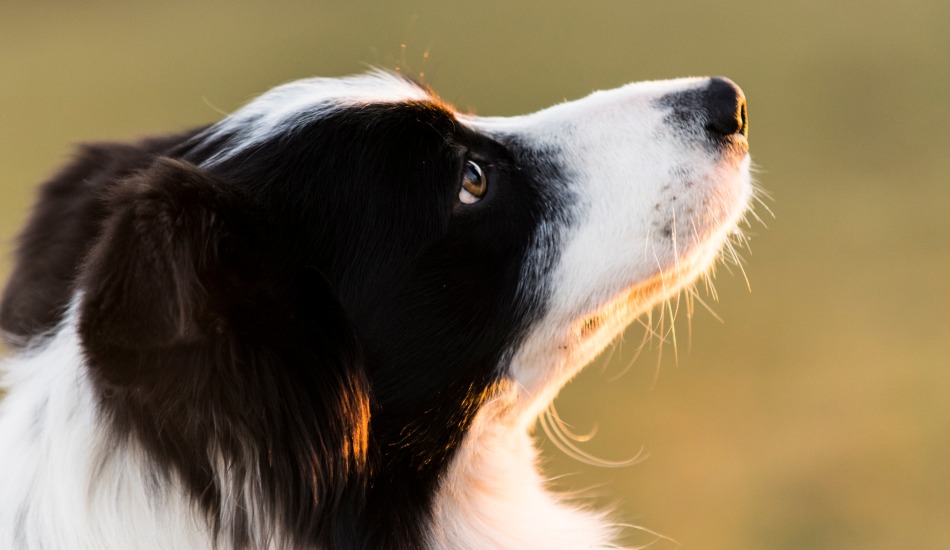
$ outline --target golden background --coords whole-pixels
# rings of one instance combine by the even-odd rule
[[[618,460],[643,452],[647,460],[626,468],[608,469],[584,465],[543,442],[547,470],[561,488],[582,490],[601,505],[618,504],[618,517],[697,549],[950,549],[950,2],[943,0],[804,2],[702,1],[393,2],[107,1],[74,2],[6,0],[0,7],[0,278],[9,273],[13,237],[28,213],[36,185],[67,159],[76,142],[165,133],[212,121],[275,84],[305,76],[349,74],[376,65],[418,75],[459,108],[487,115],[518,114],[634,80],[723,74],[736,80],[748,95],[753,159],[775,217],[759,210],[769,228],[754,222],[747,268],[751,294],[741,273],[719,270],[715,316],[698,306],[692,320],[677,319],[677,350],[654,339],[632,363],[645,329],[634,326],[619,344],[564,391],[557,403],[561,417],[582,433],[597,425],[597,436],[579,447],[603,459]],[[628,543],[650,544],[654,535],[633,529]],[[651,548],[677,548],[672,541],[660,538]]]

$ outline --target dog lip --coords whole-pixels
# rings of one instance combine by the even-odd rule
[[[739,133],[719,139],[719,143],[722,159],[734,164],[740,163],[745,157],[749,155],[750,147],[747,136]]]

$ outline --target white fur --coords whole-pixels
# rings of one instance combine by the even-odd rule
[[[485,549],[512,550],[532,548],[551,550],[571,550],[583,548],[607,549],[616,547],[612,542],[621,530],[609,518],[606,513],[590,511],[546,490],[545,483],[537,469],[538,455],[527,429],[514,413],[525,396],[516,384],[500,391],[500,396],[481,410],[444,479],[434,506],[434,528],[430,538],[433,548],[477,550]]]
[[[0,518],[0,548],[65,550],[208,548],[207,528],[192,512],[191,507],[177,487],[168,486],[152,492],[148,484],[151,469],[142,451],[127,442],[116,442],[105,436],[85,371],[74,323],[71,319],[42,350],[17,357],[6,364],[7,375],[4,381],[10,393],[0,404]]]
[[[238,138],[235,146],[224,150],[208,159],[203,166],[210,167],[236,155],[258,143],[264,142],[281,133],[291,132],[296,128],[324,115],[331,110],[354,105],[426,100],[431,98],[429,92],[409,80],[381,70],[375,70],[365,74],[339,78],[313,78],[294,81],[274,88],[256,98],[218,123],[209,128],[205,137],[212,139],[216,136],[234,135]]]

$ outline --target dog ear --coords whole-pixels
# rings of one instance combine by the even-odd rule
[[[86,352],[97,366],[113,362],[104,356],[115,356],[122,367],[104,378],[113,383],[135,382],[138,375],[148,376],[149,364],[166,364],[162,359],[173,350],[210,351],[238,339],[247,352],[265,348],[277,354],[308,346],[318,356],[320,344],[346,344],[348,356],[359,355],[355,336],[342,338],[339,332],[352,333],[333,290],[320,272],[301,259],[299,266],[271,246],[269,232],[275,227],[262,207],[236,186],[221,182],[201,169],[185,162],[164,157],[110,189],[104,200],[107,213],[97,241],[89,251],[79,276],[78,330]],[[311,332],[308,338],[293,342],[288,336],[302,327]],[[333,339],[323,342],[319,334],[334,333]]]
[[[197,341],[214,330],[217,321],[206,283],[219,263],[222,243],[231,238],[228,228],[240,222],[225,218],[239,215],[238,202],[233,193],[195,167],[172,159],[162,158],[111,190],[105,200],[109,213],[98,240],[87,256],[80,285],[83,295],[80,316],[80,331],[85,341],[93,345],[137,350],[169,347]]]
[[[235,487],[217,487],[222,480],[207,449],[219,449],[230,464],[260,464],[261,489],[280,515],[303,504],[324,508],[365,464],[369,433],[369,392],[360,346],[344,310],[326,279],[304,259],[296,263],[287,252],[272,249],[268,234],[274,226],[260,207],[236,186],[221,182],[196,166],[163,157],[115,187],[106,201],[108,213],[98,240],[87,257],[79,282],[78,327],[89,371],[119,424],[131,424],[153,454],[174,464],[201,502],[216,511],[215,495],[244,491],[243,477]]]

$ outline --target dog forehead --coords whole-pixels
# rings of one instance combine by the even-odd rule
[[[368,73],[339,78],[327,78],[319,77],[293,81],[271,89],[249,103],[228,118],[236,121],[259,117],[272,118],[277,120],[327,105],[357,105],[367,103],[383,103],[432,99],[432,93],[411,79],[387,71],[377,70]]]
[[[429,89],[407,77],[383,70],[374,70],[364,74],[338,78],[312,78],[293,81],[274,88],[262,94],[208,129],[201,138],[213,141],[217,138],[226,138],[233,145],[226,151],[221,151],[204,162],[205,167],[214,165],[232,156],[241,150],[269,140],[338,110],[366,105],[426,101],[442,103]]]

